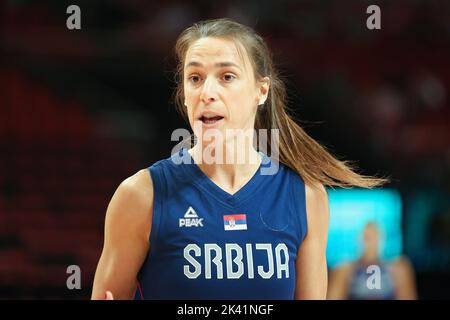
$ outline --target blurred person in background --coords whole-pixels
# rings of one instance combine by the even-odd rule
[[[362,236],[363,246],[363,252],[359,259],[354,262],[345,264],[332,270],[330,274],[327,299],[334,300],[416,300],[417,296],[414,271],[410,262],[406,256],[401,256],[392,261],[383,261],[380,256],[380,234],[378,226],[373,222],[368,222],[364,228]],[[380,275],[380,288],[369,288],[368,281],[372,274],[369,266],[379,266]]]

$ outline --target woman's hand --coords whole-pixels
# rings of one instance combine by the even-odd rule
[[[113,295],[111,291],[106,291],[105,296],[105,300],[114,300],[114,299]]]

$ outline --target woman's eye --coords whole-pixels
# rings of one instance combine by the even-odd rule
[[[236,77],[234,75],[230,74],[225,74],[223,77],[223,79],[227,82],[229,82],[235,79]]]
[[[200,81],[200,77],[196,75],[192,75],[194,76],[190,76],[189,79],[192,83],[196,83]]]

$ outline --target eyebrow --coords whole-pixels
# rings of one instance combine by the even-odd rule
[[[242,70],[240,66],[232,62],[221,62],[217,63],[213,66],[221,68],[222,67],[235,67],[241,70]],[[184,67],[187,68],[191,66],[198,67],[204,67],[202,66],[204,65],[199,62],[195,61],[191,61]]]

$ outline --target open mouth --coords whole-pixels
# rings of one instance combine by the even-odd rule
[[[217,116],[209,117],[203,116],[199,119],[205,124],[214,124],[219,121],[223,119],[223,117],[221,116]]]

